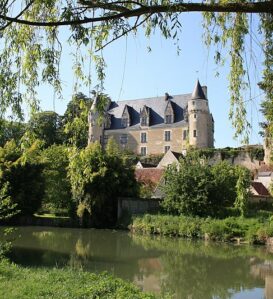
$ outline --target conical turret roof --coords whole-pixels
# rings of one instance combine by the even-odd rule
[[[202,99],[206,99],[206,97],[202,88],[200,84],[199,80],[197,80],[194,90],[191,97],[192,100]]]

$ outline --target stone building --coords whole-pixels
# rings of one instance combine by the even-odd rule
[[[138,154],[145,155],[166,153],[170,149],[176,152],[181,152],[190,146],[197,148],[208,148],[214,146],[214,121],[209,109],[206,86],[201,87],[198,80],[192,93],[172,96],[167,93],[162,97],[113,102],[109,102],[106,106],[103,121],[99,122],[98,120],[100,116],[97,110],[97,99],[95,99],[89,113],[89,142],[99,141],[104,146],[112,136],[121,148],[130,150]]]

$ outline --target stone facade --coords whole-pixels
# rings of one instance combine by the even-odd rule
[[[105,110],[105,123],[99,124],[98,120],[99,116],[96,107],[97,103],[95,99],[89,114],[89,142],[98,141],[104,146],[111,137],[117,142],[122,149],[127,149],[141,155],[145,155],[166,153],[169,150],[181,153],[190,146],[198,148],[206,148],[214,146],[214,123],[213,118],[209,110],[207,95],[207,88],[200,85],[198,80],[192,94],[172,96],[166,93],[164,97],[126,101],[115,102],[111,102]]]

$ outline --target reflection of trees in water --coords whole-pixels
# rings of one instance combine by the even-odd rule
[[[259,274],[254,276],[254,270],[259,273],[255,266],[263,264],[265,259],[273,261],[273,254],[266,251],[266,247],[240,246],[232,246],[224,244],[197,242],[188,241],[181,239],[148,237],[107,230],[42,228],[20,228],[19,233],[23,236],[16,241],[13,253],[13,259],[17,262],[27,266],[62,266],[69,265],[75,268],[82,268],[94,272],[107,271],[119,277],[138,282],[142,286],[153,283],[156,290],[160,286],[163,291],[175,292],[178,298],[211,298],[215,296],[222,298],[229,298],[231,292],[239,291],[243,288],[247,289],[257,287],[264,287],[264,277]]]
[[[166,253],[161,258],[162,263],[166,276],[162,283],[162,290],[173,290],[175,293],[177,298],[215,298],[229,298],[232,293],[241,291],[241,289],[250,289],[256,287],[264,287],[264,282],[260,279],[253,277],[250,272],[250,267],[248,258],[241,258],[221,259],[208,256],[199,256],[198,253],[193,255],[181,254],[174,255],[171,253]]]
[[[262,263],[266,257],[273,259],[272,255],[268,254],[265,247],[237,246],[213,243],[207,244],[203,242],[195,242],[178,239],[175,240],[167,238],[148,237],[135,235],[133,238],[138,245],[142,244],[146,249],[155,249],[159,250],[163,253],[160,258],[163,270],[161,278],[161,288],[163,292],[167,292],[171,291],[176,294],[176,298],[230,298],[233,293],[248,289],[259,287],[264,288],[265,282],[261,276],[254,276],[251,270],[253,265]]]
[[[141,246],[136,245],[127,233],[108,230],[52,228],[34,227],[20,228],[19,234],[21,234],[21,238],[17,239],[13,252],[13,260],[20,264],[40,266],[61,266],[68,265],[77,268],[82,268],[91,271],[97,272],[108,271],[119,277],[132,280],[137,276],[141,278],[143,275],[138,264],[138,260],[144,258],[157,256],[155,250],[146,250]]]

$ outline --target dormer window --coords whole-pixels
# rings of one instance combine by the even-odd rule
[[[150,110],[148,106],[147,108],[146,104],[141,111],[140,109],[140,126],[149,126],[150,124],[150,120],[149,122],[150,116]]]
[[[165,118],[165,122],[166,124],[170,124],[173,123],[172,119],[172,115],[166,115]]]
[[[121,122],[121,126],[124,128],[129,127],[131,123],[130,119],[129,106],[127,105],[125,105],[122,115]]]
[[[111,126],[111,115],[107,113],[105,115],[105,120],[104,125],[105,129],[109,129]]]
[[[122,121],[122,127],[124,127],[124,128],[129,126],[129,119],[127,118],[122,118],[121,123]]]
[[[165,110],[164,120],[165,124],[170,124],[174,123],[174,113],[172,105],[172,102],[169,100],[168,100]]]
[[[141,116],[141,126],[147,126],[148,125],[148,121],[147,116],[143,116],[142,118]]]

